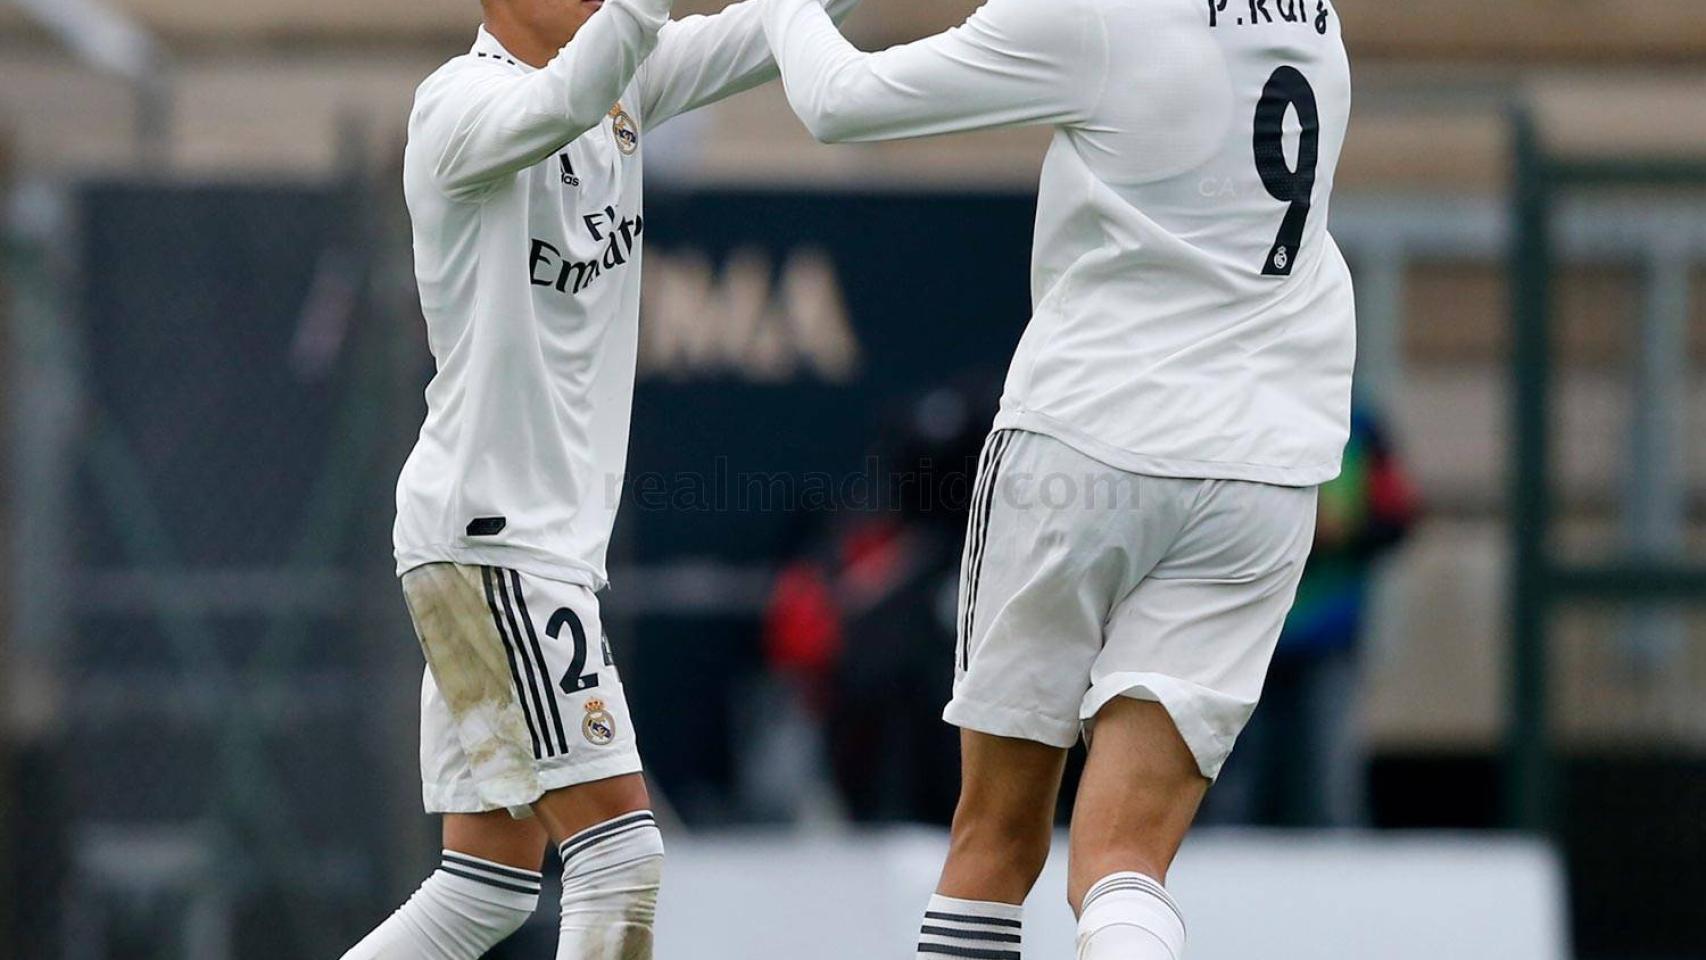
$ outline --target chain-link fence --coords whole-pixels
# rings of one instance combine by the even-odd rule
[[[412,325],[375,294],[380,267],[361,188],[352,184],[267,187],[101,183],[21,192],[12,243],[12,516],[10,667],[17,728],[26,730],[13,766],[30,798],[16,807],[32,915],[17,925],[32,940],[21,956],[334,956],[352,917],[370,914],[391,863],[419,861],[397,832],[413,778],[409,755],[382,747],[408,740],[416,661],[410,645],[359,642],[378,633],[407,638],[385,564],[391,479],[409,434],[398,431],[399,384],[419,356],[404,347]]]

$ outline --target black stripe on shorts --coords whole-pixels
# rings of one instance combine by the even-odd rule
[[[504,618],[494,591],[494,572],[492,567],[481,567],[486,598],[493,620],[494,626],[503,644],[516,693],[530,733],[535,759],[544,757],[544,747],[541,742],[540,727],[536,722],[523,682],[521,670],[518,663],[517,652],[506,629]]]
[[[1001,431],[993,436],[990,442],[993,451],[988,464],[988,478],[982,489],[980,503],[974,505],[978,510],[975,533],[975,549],[971,561],[965,603],[965,638],[962,651],[962,669],[969,669],[972,639],[975,628],[975,615],[977,598],[987,541],[989,524],[1001,467],[1013,437],[1013,431]]]
[[[550,676],[541,644],[528,611],[522,588],[521,576],[518,572],[510,570],[510,576],[521,621],[525,625],[528,641],[544,681],[546,697],[552,721],[562,753],[569,752],[569,743],[555,693],[555,688]]]
[[[510,593],[507,571],[501,568],[494,568],[493,573],[497,582],[497,591],[509,629],[508,635],[517,650],[533,701],[533,712],[543,744],[541,758],[556,756],[563,751],[550,739],[550,731],[546,724],[546,703],[550,696],[549,681],[543,674],[543,666],[536,664],[524,642],[522,630],[515,611],[515,605]]]

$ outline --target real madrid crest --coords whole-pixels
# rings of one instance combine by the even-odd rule
[[[612,134],[618,148],[623,155],[632,155],[639,149],[639,127],[625,110],[619,101],[611,110],[609,115],[612,119]]]
[[[587,701],[584,706],[586,713],[582,723],[583,736],[591,743],[597,746],[609,745],[616,737],[615,718],[606,708],[603,701],[595,698]]]

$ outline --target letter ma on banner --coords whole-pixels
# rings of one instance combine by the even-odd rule
[[[861,349],[849,315],[843,288],[832,259],[821,250],[802,248],[787,253],[779,266],[771,255],[753,248],[736,250],[717,267],[703,250],[654,248],[647,252],[639,363],[639,375],[675,379],[733,375],[755,383],[783,383],[808,379],[847,384],[859,374]]]

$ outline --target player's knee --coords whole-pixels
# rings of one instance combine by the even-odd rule
[[[662,878],[664,847],[653,815],[646,810],[617,817],[584,830],[562,843],[559,848],[563,863],[562,925],[564,930],[620,927],[633,929],[635,936],[650,937]]]

